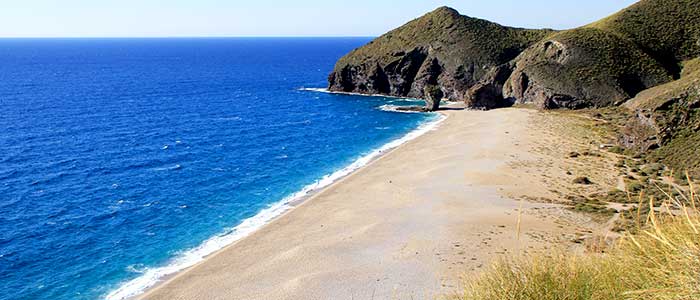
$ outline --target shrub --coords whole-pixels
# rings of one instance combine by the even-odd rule
[[[574,184],[578,184],[587,185],[592,184],[592,183],[588,177],[581,176],[574,179],[573,182]]]
[[[624,150],[622,147],[618,146],[613,146],[608,149],[609,152],[617,154],[621,154],[625,151]]]

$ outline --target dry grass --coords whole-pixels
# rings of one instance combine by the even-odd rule
[[[479,277],[465,282],[466,289],[449,299],[492,300],[569,300],[656,299],[671,300],[700,299],[700,215],[698,199],[692,184],[677,197],[667,194],[665,199],[643,199],[638,209],[640,216],[643,206],[648,206],[649,210],[646,220],[638,222],[639,228],[633,233],[626,233],[611,247],[580,255],[559,254],[504,260],[499,262]]]

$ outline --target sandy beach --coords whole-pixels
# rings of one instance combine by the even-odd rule
[[[577,242],[605,227],[588,216],[572,212],[555,203],[568,193],[612,187],[616,184],[615,175],[605,171],[614,161],[605,157],[575,160],[568,158],[566,152],[597,147],[599,138],[581,129],[592,122],[560,114],[513,108],[488,111],[472,111],[455,108],[441,112],[448,117],[437,129],[403,145],[310,198],[250,236],[218,252],[199,264],[173,277],[143,295],[139,299],[429,299],[458,290],[461,277],[475,275],[500,256],[558,249],[576,250],[581,247]],[[584,172],[595,184],[585,187],[571,187],[571,179]]]

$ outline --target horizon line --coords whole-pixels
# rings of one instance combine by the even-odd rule
[[[215,36],[217,35],[207,36],[202,35],[200,36],[0,36],[0,39],[147,39],[151,38],[156,39],[166,39],[189,38],[195,39],[200,38],[204,39],[209,38],[375,38],[379,36],[365,35],[287,35],[247,35]]]

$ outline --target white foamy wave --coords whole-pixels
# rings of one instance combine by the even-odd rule
[[[134,279],[123,284],[118,288],[108,294],[105,298],[109,300],[126,299],[136,296],[157,283],[164,277],[175,273],[184,269],[192,266],[201,261],[207,256],[240,239],[248,235],[284,212],[291,208],[287,202],[281,202],[270,206],[251,218],[244,220],[243,222],[226,233],[210,238],[197,247],[183,252],[174,259],[166,266],[154,268],[147,268],[142,271],[142,275]]]
[[[317,92],[330,93],[334,93],[325,88],[301,88],[298,90],[303,91],[310,91]]]
[[[143,265],[139,264],[135,265],[130,265],[126,267],[127,271],[134,273],[140,273],[138,274],[144,273],[146,269]]]
[[[407,97],[392,96],[390,95],[376,94],[365,94],[361,93],[349,92],[331,91],[326,88],[299,88],[300,91],[308,91],[326,93],[332,94],[349,95],[361,96],[376,97],[388,98],[399,99],[406,101],[413,102],[421,102],[425,100]]]
[[[399,110],[398,108],[403,106],[392,105],[388,104],[383,105],[379,106],[379,109],[385,111],[403,113],[414,113],[412,114],[419,113],[425,113],[423,112],[417,111],[403,110]]]
[[[375,159],[395,148],[424,134],[435,129],[446,117],[440,114],[436,119],[421,125],[416,129],[399,138],[388,143],[359,158],[344,168],[326,176],[278,202],[271,205],[254,216],[244,220],[238,225],[225,231],[221,234],[210,238],[197,247],[185,251],[176,256],[170,263],[161,267],[143,269],[142,275],[124,283],[104,297],[108,300],[119,300],[131,298],[140,294],[157,284],[161,279],[194,265],[215,252],[247,236],[292,208],[292,203],[303,199],[318,190],[326,187],[366,165]]]
[[[154,168],[153,170],[158,171],[176,170],[178,170],[182,168],[183,167],[179,164],[177,164],[173,166],[163,167]]]

